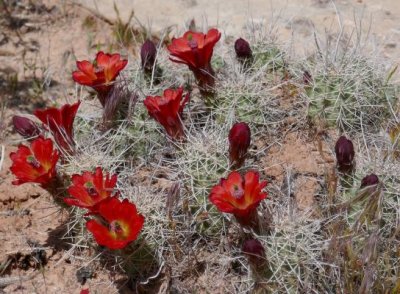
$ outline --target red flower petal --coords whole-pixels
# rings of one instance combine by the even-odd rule
[[[97,64],[98,67],[103,69],[105,78],[105,82],[108,83],[114,81],[115,79],[118,75],[121,70],[126,66],[127,62],[127,60],[121,60],[120,54],[116,53],[117,54],[105,54],[101,51],[97,54],[96,58]]]
[[[188,102],[189,98],[188,94],[183,97],[183,88],[179,88],[175,90],[171,89],[165,89],[162,97],[160,96],[147,96],[144,102],[150,116],[159,122],[165,129],[168,135],[172,138],[178,140],[184,136],[183,127],[181,120],[181,115],[184,105]]]
[[[98,67],[105,67],[107,66],[109,62],[110,56],[109,54],[105,54],[103,51],[99,51],[96,55],[96,62]]]
[[[53,142],[49,139],[44,139],[43,137],[39,137],[32,142],[30,148],[26,146],[22,145],[19,146],[17,152],[10,153],[10,157],[13,163],[10,169],[17,179],[13,181],[14,186],[28,182],[32,182],[40,184],[43,186],[49,184],[56,174],[55,170],[59,155],[57,151],[53,149]]]
[[[239,173],[235,171],[229,174],[227,179],[222,179],[219,185],[214,186],[210,192],[209,199],[221,212],[231,213],[238,217],[242,218],[249,217],[254,210],[259,205],[260,201],[266,198],[267,194],[262,192],[262,189],[266,186],[266,182],[259,182],[259,176],[257,172],[250,171],[245,174],[244,179]]]
[[[36,110],[34,113],[37,118],[45,125],[49,128],[55,140],[59,146],[66,152],[70,152],[74,144],[73,135],[73,123],[78,109],[81,101],[79,101],[73,104],[66,104],[60,108],[53,107],[42,110]]]
[[[109,94],[113,87],[113,83],[119,74],[122,69],[124,69],[128,61],[121,59],[120,54],[106,54],[101,51],[96,54],[96,58],[94,63],[90,63],[89,61],[78,61],[77,64],[78,70],[73,72],[72,76],[75,82],[84,85],[92,87],[98,94],[98,97],[103,107],[105,106],[107,97],[109,96]]]
[[[93,84],[93,79],[89,76],[82,72],[78,71],[74,71],[72,74],[72,77],[75,82],[80,84],[83,85],[88,86],[92,86]]]
[[[45,170],[49,172],[54,166],[55,168],[55,164],[58,160],[59,156],[57,151],[53,149],[53,142],[49,139],[45,140],[39,139],[41,140],[36,140],[32,142],[31,147],[33,154],[37,161],[39,161]]]
[[[101,167],[97,167],[95,172],[93,173],[86,171],[79,175],[76,174],[71,176],[72,185],[67,189],[72,198],[65,198],[64,200],[67,204],[89,209],[93,212],[93,211],[97,210],[97,205],[101,202],[109,198],[117,195],[117,192],[114,192],[115,187],[117,182],[117,175],[110,176],[108,172],[104,178],[103,172]]]
[[[77,100],[79,101],[71,105],[67,104],[64,105],[61,109],[62,123],[67,135],[71,138],[73,137],[73,123],[80,105],[81,101]]]
[[[173,58],[169,58],[174,62],[187,64],[192,70],[199,72],[209,67],[215,44],[219,41],[221,35],[217,29],[211,29],[205,34],[189,31],[184,34],[181,38],[174,38],[171,43],[167,48]]]
[[[114,197],[112,197],[100,203],[98,207],[98,214],[108,223],[108,227],[96,220],[91,220],[87,222],[86,227],[92,233],[98,244],[105,246],[111,249],[121,249],[125,247],[130,243],[136,239],[144,223],[144,217],[137,213],[136,206],[127,200],[121,201]]]
[[[78,70],[88,77],[89,78],[93,80],[96,79],[95,69],[92,63],[88,62],[90,61],[82,60],[84,61],[77,61],[76,63]]]

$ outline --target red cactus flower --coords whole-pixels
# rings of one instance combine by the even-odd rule
[[[90,294],[89,289],[82,289],[80,293],[81,294],[89,294],[89,292]]]
[[[171,61],[188,65],[192,69],[204,69],[210,64],[213,52],[213,49],[215,45],[219,40],[221,36],[220,32],[216,29],[211,29],[205,34],[197,32],[188,31],[180,38],[173,38],[171,44],[167,48],[172,56]]]
[[[240,167],[243,163],[245,159],[251,140],[251,132],[248,124],[243,122],[239,122],[234,124],[229,133],[229,155],[231,164],[237,166],[235,167]]]
[[[60,108],[49,108],[42,110],[36,110],[34,113],[37,118],[41,120],[44,125],[46,125],[51,132],[58,146],[68,153],[72,151],[74,146],[73,131],[73,123],[78,109],[80,104],[80,100],[74,104],[66,104]]]
[[[102,201],[110,197],[117,196],[118,193],[114,193],[114,189],[116,185],[117,179],[117,175],[112,175],[111,178],[108,172],[104,179],[102,167],[97,167],[95,172],[93,173],[86,171],[80,175],[76,174],[71,177],[72,182],[72,186],[68,187],[68,191],[72,198],[64,198],[64,202],[67,204],[90,209],[93,213],[96,209],[98,204]]]
[[[135,205],[126,199],[121,202],[121,201],[114,197],[111,197],[100,203],[98,207],[98,214],[102,217],[102,221],[96,220],[91,220],[87,222],[86,227],[93,235],[99,245],[105,246],[111,249],[121,249],[127,246],[130,242],[135,241],[144,223],[144,217],[138,213]]]
[[[219,41],[221,34],[217,29],[211,29],[205,34],[196,32],[188,31],[181,37],[172,39],[172,43],[167,48],[171,55],[170,60],[174,62],[186,64],[194,74],[199,84],[202,89],[211,88],[214,84],[214,72],[211,66],[211,60],[215,44]]]
[[[227,179],[221,179],[219,184],[213,187],[209,196],[210,201],[222,212],[234,214],[237,219],[243,223],[246,223],[246,219],[250,218],[255,211],[260,202],[267,197],[267,193],[261,191],[267,185],[267,181],[259,182],[259,176],[258,172],[250,171],[245,174],[244,179],[238,172],[234,171],[229,174]]]
[[[147,96],[144,102],[150,116],[160,123],[165,129],[168,135],[172,138],[177,140],[181,139],[184,135],[183,127],[181,119],[181,115],[183,111],[184,105],[188,102],[189,98],[189,93],[183,96],[183,88],[179,88],[175,90],[171,89],[165,89],[162,97],[160,96]]]
[[[101,51],[97,53],[95,61],[92,63],[86,60],[76,62],[78,70],[72,73],[73,80],[79,84],[92,87],[98,94],[98,98],[104,108],[108,96],[113,87],[113,83],[120,73],[126,66],[128,61],[124,59],[121,59],[120,54],[107,54]]]
[[[343,172],[347,172],[351,170],[353,166],[353,161],[355,154],[354,147],[352,141],[348,139],[344,136],[341,136],[337,141],[335,147],[335,151],[336,155],[337,163],[339,170]]]
[[[27,139],[37,137],[41,132],[37,124],[28,118],[20,116],[14,115],[12,121],[13,125],[16,132],[17,132],[23,137]]]
[[[39,137],[32,142],[30,147],[23,145],[19,145],[17,152],[11,152],[10,157],[13,163],[10,169],[17,179],[12,182],[13,185],[18,185],[30,182],[39,184],[43,187],[48,185],[56,175],[56,165],[59,158],[59,153],[53,147],[53,143],[51,139],[44,139],[43,137]]]

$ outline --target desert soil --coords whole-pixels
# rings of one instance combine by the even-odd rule
[[[244,32],[245,26],[263,23],[276,23],[280,41],[286,41],[294,34],[294,40],[304,47],[310,48],[304,45],[307,41],[307,37],[311,36],[314,30],[322,34],[326,29],[343,27],[350,30],[355,28],[357,23],[362,20],[361,31],[365,34],[369,32],[372,38],[386,50],[382,53],[396,62],[400,61],[400,50],[396,47],[400,40],[400,25],[398,21],[400,14],[400,1],[392,0],[292,0],[285,1],[273,0],[217,0],[176,0],[172,1],[156,0],[120,0],[116,2],[120,8],[120,17],[127,20],[132,10],[135,15],[135,21],[150,28],[154,31],[163,31],[168,27],[176,28],[180,30],[193,19],[204,29],[210,26],[217,26],[228,35],[239,36]],[[79,0],[79,2],[90,8],[111,19],[115,17],[112,1],[104,0]]]
[[[72,102],[74,86],[69,75],[75,66],[75,60],[91,58],[96,50],[96,44],[101,44],[106,48],[112,35],[109,23],[117,18],[110,0],[80,0],[76,6],[68,1],[16,1],[11,12],[3,11],[10,19],[0,19],[0,98],[8,103],[8,108],[0,118],[0,154],[0,292],[11,293],[79,293],[81,289],[90,288],[93,293],[134,293],[124,285],[125,280],[109,271],[91,264],[88,269],[93,275],[84,285],[77,280],[77,271],[87,266],[83,261],[68,254],[69,244],[59,240],[66,229],[65,223],[67,218],[50,200],[50,196],[34,185],[12,186],[9,155],[19,143],[19,137],[12,130],[10,123],[11,116],[18,113],[29,113],[35,108],[51,105],[55,102]],[[356,27],[354,19],[363,18],[362,32],[371,34],[382,56],[395,63],[400,62],[400,51],[397,45],[400,39],[400,0],[354,0],[333,2],[326,0],[293,0],[289,1],[241,0],[220,1],[206,0],[176,0],[172,1],[158,0],[116,0],[122,19],[127,19],[133,9],[135,17],[131,24],[136,28],[141,24],[151,27],[153,33],[161,35],[165,28],[172,26],[180,31],[193,19],[202,27],[217,26],[226,34],[234,37],[241,36],[249,19],[254,24],[275,21],[279,38],[283,43],[292,37],[300,55],[311,49],[303,45],[312,39],[314,30],[322,32],[327,28],[340,29],[340,24],[350,30]],[[322,174],[322,165],[331,155],[330,149],[323,145],[324,159],[313,141],[304,134],[290,133],[280,146],[272,147],[264,163],[270,168],[266,173],[283,182],[283,166],[291,168],[296,177],[295,186],[304,187],[295,194],[300,208],[310,207],[313,201],[312,196],[317,184],[308,178],[309,174]],[[137,58],[137,48],[118,49],[131,58]]]

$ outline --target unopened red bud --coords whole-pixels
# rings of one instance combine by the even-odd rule
[[[140,52],[141,58],[142,68],[146,70],[151,70],[154,66],[156,59],[157,51],[156,47],[152,41],[150,40],[146,40],[142,46],[141,49],[141,54]]]
[[[31,120],[25,117],[19,116],[14,116],[12,120],[15,131],[25,138],[32,138],[37,136],[40,134],[40,130],[38,126]]]
[[[377,175],[373,174],[371,174],[366,176],[362,179],[360,188],[364,188],[364,187],[377,185],[379,183],[379,179]]]
[[[255,239],[249,239],[244,242],[242,246],[242,253],[247,256],[250,262],[255,263],[262,263],[265,259],[265,251],[264,247],[261,243],[261,242]]]
[[[241,38],[240,38],[236,40],[234,46],[237,57],[241,59],[248,59],[252,57],[252,51],[248,42],[245,40]]]
[[[336,157],[337,161],[338,168],[344,171],[351,169],[353,165],[353,162],[355,154],[354,147],[352,141],[348,139],[344,136],[341,136],[336,143],[335,148]]]
[[[236,164],[239,168],[243,164],[251,141],[251,132],[249,126],[245,122],[240,122],[234,124],[229,133],[229,153],[231,164]]]

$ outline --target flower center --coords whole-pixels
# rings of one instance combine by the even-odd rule
[[[91,197],[94,197],[98,195],[97,191],[96,190],[91,182],[87,182],[86,184],[85,182],[85,186],[86,190]]]
[[[161,96],[161,97],[158,101],[159,103],[157,104],[161,105],[165,105],[169,103],[170,99],[167,98],[163,96]]]
[[[189,40],[188,42],[188,46],[193,50],[198,49],[198,45],[197,41],[192,39],[193,40]]]
[[[123,233],[123,230],[121,226],[118,221],[112,221],[109,226],[109,229],[110,231],[119,235]]]
[[[96,75],[103,72],[104,71],[104,67],[102,66],[96,66],[95,69],[95,73]]]
[[[232,196],[237,199],[243,198],[242,197],[244,193],[243,189],[237,185],[234,185],[233,187]]]
[[[40,168],[41,166],[41,165],[34,156],[30,155],[32,156],[28,156],[27,158],[27,162],[33,167],[36,168]]]

